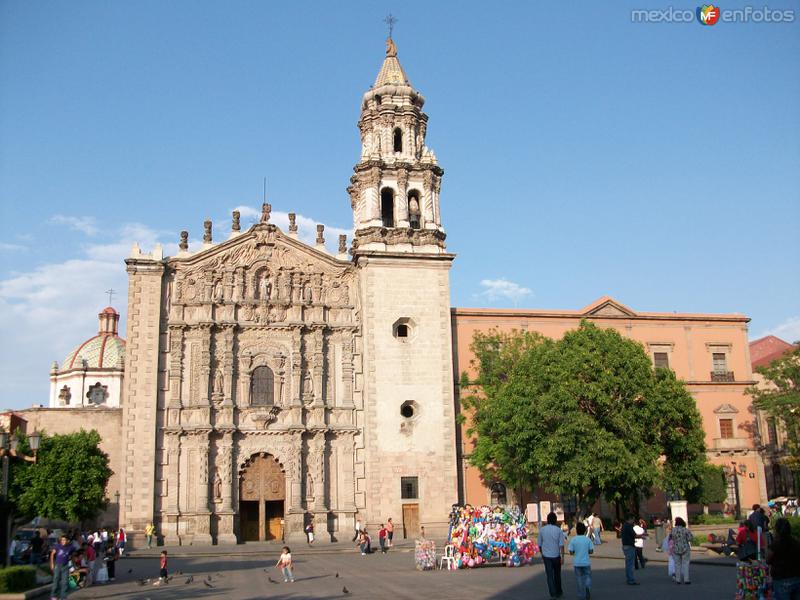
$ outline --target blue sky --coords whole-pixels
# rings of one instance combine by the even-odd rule
[[[548,4],[523,2],[204,2],[60,2],[5,0],[0,6],[0,376],[4,382],[0,406],[18,407],[47,401],[49,365],[93,333],[109,286],[121,292],[112,303],[124,310],[125,276],[123,260],[132,242],[176,244],[181,229],[200,239],[204,217],[213,218],[218,239],[228,228],[232,208],[260,205],[264,175],[279,224],[288,210],[300,213],[308,233],[318,221],[330,227],[329,242],[352,225],[346,186],[359,153],[357,122],[360,97],[372,83],[384,55],[385,14],[390,10],[399,18],[395,33],[400,58],[413,84],[427,97],[428,140],[445,170],[441,206],[449,250],[458,254],[451,278],[453,305],[576,309],[607,293],[636,310],[747,313],[751,318],[751,338],[770,332],[792,340],[800,337],[800,3],[783,0],[767,6],[795,11],[795,23],[633,24],[630,10],[644,8],[695,10],[696,4],[638,2]]]

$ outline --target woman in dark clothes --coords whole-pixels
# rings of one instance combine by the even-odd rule
[[[766,560],[770,567],[770,572],[773,580],[774,600],[800,600],[800,542],[792,537],[790,524],[788,520],[782,518],[775,522],[775,533],[774,540],[768,551]]]

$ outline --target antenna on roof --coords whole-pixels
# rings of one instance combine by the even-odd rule
[[[262,202],[266,203],[267,199],[267,191],[268,189],[267,178],[268,177],[264,176],[263,181],[263,198]]]

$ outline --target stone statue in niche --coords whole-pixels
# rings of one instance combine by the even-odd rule
[[[310,282],[303,283],[302,293],[302,297],[304,302],[310,304],[312,301],[312,288]]]
[[[213,497],[215,501],[220,501],[222,497],[222,479],[218,468],[215,473],[213,484]]]
[[[213,298],[214,302],[221,302],[224,297],[224,291],[222,282],[221,280],[216,282],[213,293]]]
[[[272,288],[272,284],[269,277],[269,273],[265,272],[260,287],[260,298],[263,300],[269,300],[271,295]]]
[[[223,373],[221,369],[217,369],[214,378],[212,387],[214,396],[215,396],[220,398],[224,396],[224,377]]]
[[[313,392],[314,394],[313,385],[313,379],[310,370],[305,370],[303,375],[302,388],[302,394],[304,402],[309,402],[313,401]]]

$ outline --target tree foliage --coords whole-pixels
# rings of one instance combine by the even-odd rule
[[[748,389],[753,399],[754,406],[773,417],[784,433],[786,454],[782,460],[797,477],[800,472],[800,347],[765,366],[760,367],[756,370],[764,377],[766,385],[752,387]]]
[[[610,329],[602,329],[584,321],[577,330],[568,332],[558,341],[527,332],[476,334],[472,344],[478,376],[473,382],[462,377],[465,407],[472,413],[469,434],[477,436],[469,460],[489,479],[500,479],[513,486],[533,489],[538,486],[554,493],[577,496],[582,506],[589,506],[603,494],[610,500],[626,502],[658,485],[685,493],[699,485],[705,458],[704,437],[700,415],[690,394],[670,369],[654,369],[643,347]]]
[[[704,505],[720,503],[724,502],[727,497],[727,485],[725,473],[721,466],[707,464],[703,469],[700,485],[690,492],[689,496],[689,500],[696,503]]]
[[[94,430],[88,432],[82,431],[65,435],[42,436],[36,464],[15,461],[11,473],[9,498],[16,514],[30,519],[36,516],[77,523],[95,517],[106,506],[105,489],[112,472],[108,465],[110,458],[98,447],[102,437]],[[29,453],[27,439],[23,438],[19,446],[22,451]]]

